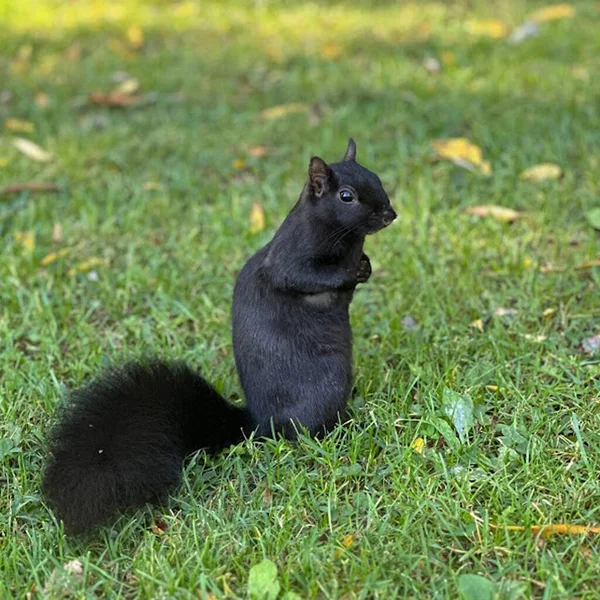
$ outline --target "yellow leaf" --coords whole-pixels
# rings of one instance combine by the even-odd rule
[[[600,527],[596,526],[588,525],[560,524],[536,525],[529,527],[513,525],[500,526],[492,524],[489,525],[493,529],[505,529],[509,531],[527,532],[528,531],[535,535],[539,533],[544,537],[548,537],[555,534],[577,535],[586,534],[600,534]]]
[[[353,535],[346,535],[340,542],[341,548],[337,548],[334,553],[334,557],[337,559],[343,555],[345,549],[349,549],[353,545],[354,541]]]
[[[327,43],[322,46],[320,50],[320,55],[324,58],[330,59],[338,57],[341,53],[341,49],[337,44],[333,43]]]
[[[466,214],[473,215],[480,217],[490,217],[496,220],[504,222],[510,222],[514,221],[522,216],[522,213],[512,209],[496,205],[475,205],[477,206],[468,207],[465,211]]]
[[[263,208],[259,202],[254,202],[251,209],[249,219],[249,228],[251,233],[257,233],[261,231],[265,228],[265,214]]]
[[[556,312],[556,309],[554,308],[548,308],[543,311],[543,317],[548,317],[552,315]]]
[[[21,242],[22,246],[29,252],[32,252],[35,248],[35,233],[30,230],[23,232],[16,232],[14,235],[16,241]]]
[[[551,163],[542,163],[533,166],[523,171],[520,176],[523,180],[535,182],[558,179],[562,174],[561,166]]]
[[[67,255],[72,250],[69,248],[64,248],[57,251],[48,254],[41,260],[40,265],[42,266],[46,266],[50,264]]]
[[[108,264],[108,260],[106,259],[96,257],[92,257],[86,261],[81,262],[76,265],[77,266],[70,268],[67,275],[72,276],[80,272],[86,272],[90,270],[95,266]]]
[[[482,319],[477,319],[472,322],[471,322],[469,326],[477,329],[481,332],[484,330],[483,325]]]
[[[424,438],[418,437],[411,443],[411,447],[416,453],[421,454],[423,451],[425,444],[425,443],[423,439]]]
[[[127,30],[127,39],[131,47],[135,49],[140,49],[144,44],[144,37],[142,29],[136,25],[131,25]]]
[[[484,387],[490,391],[495,392],[499,389],[497,385],[487,385]]]
[[[442,63],[447,66],[452,66],[456,65],[457,61],[456,56],[453,51],[443,51],[440,56]]]
[[[29,121],[24,120],[16,118],[10,118],[6,119],[4,124],[7,129],[11,131],[25,133],[30,133],[34,131],[34,124]]]
[[[487,175],[491,174],[491,164],[487,161],[483,161],[482,149],[465,138],[450,138],[434,140],[432,144],[439,158],[449,160],[460,166],[469,170],[479,169],[483,173]]]
[[[131,95],[136,93],[139,89],[140,85],[137,79],[130,78],[125,80],[117,86],[115,87],[114,92],[126,95]]]
[[[40,162],[48,162],[53,160],[53,155],[43,149],[33,142],[24,138],[15,138],[13,141],[13,145],[21,152],[31,159]]]
[[[472,20],[467,25],[469,32],[475,35],[496,39],[500,39],[506,37],[508,33],[508,28],[502,21],[495,19],[491,19],[487,20]]]
[[[308,107],[305,103],[290,103],[275,106],[265,109],[260,112],[261,117],[266,120],[273,120],[281,118],[289,114],[306,111]]]
[[[244,160],[240,158],[237,159],[236,159],[232,162],[232,166],[237,170],[240,170],[245,168],[246,164]]]
[[[528,20],[538,22],[547,22],[561,19],[571,17],[575,14],[575,7],[566,3],[561,3],[545,7],[538,10],[529,15]]]
[[[8,165],[8,159],[4,158],[5,157],[0,157],[0,168],[2,168]]]

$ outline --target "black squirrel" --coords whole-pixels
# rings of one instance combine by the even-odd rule
[[[119,510],[163,499],[178,486],[184,456],[200,448],[214,453],[255,432],[261,437],[279,433],[292,440],[301,429],[318,436],[334,426],[344,414],[352,386],[352,337],[348,311],[356,285],[370,279],[370,260],[363,251],[364,237],[389,225],[396,217],[378,176],[356,162],[356,145],[351,138],[342,162],[328,165],[319,157],[311,158],[308,179],[299,199],[270,242],[247,261],[237,279],[233,299],[233,344],[236,364],[246,401],[246,409],[233,406],[199,375],[183,364],[158,361],[131,363],[113,369],[71,394],[50,437],[51,456],[43,478],[44,494],[69,533],[81,533],[99,524]]]

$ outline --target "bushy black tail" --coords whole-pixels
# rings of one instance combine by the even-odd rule
[[[249,434],[252,426],[247,412],[230,404],[200,376],[181,363],[152,362],[145,364],[132,363],[110,371],[72,394],[68,404],[61,414],[51,439],[51,457],[43,479],[44,494],[70,534],[83,532],[104,521],[119,509],[131,508],[162,499],[178,485],[183,460],[186,454],[201,448],[214,452],[243,439],[242,429]]]

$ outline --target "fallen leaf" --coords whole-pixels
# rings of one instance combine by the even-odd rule
[[[21,243],[24,248],[29,252],[32,252],[35,248],[35,233],[30,230],[23,232],[16,232],[14,235],[15,240]]]
[[[469,324],[469,327],[472,327],[477,329],[482,332],[484,331],[482,319],[477,319],[475,320]]]
[[[38,92],[35,96],[34,100],[37,106],[44,108],[48,106],[50,102],[50,98],[49,97],[46,93],[42,92]]]
[[[528,334],[523,334],[523,337],[528,340],[533,342],[540,343],[546,340],[548,336],[541,334],[536,335]]]
[[[79,263],[68,271],[68,275],[72,276],[80,272],[86,272],[92,269],[92,267],[99,265],[106,265],[109,261],[106,259],[95,257],[93,257],[85,261]]]
[[[353,546],[354,540],[354,536],[350,534],[345,536],[340,542],[341,548],[336,548],[334,552],[334,556],[337,560],[344,554],[344,550],[348,549]]]
[[[529,15],[528,20],[539,22],[547,22],[561,19],[571,17],[575,14],[575,9],[572,5],[565,3],[561,3],[545,7],[538,10]]]
[[[424,439],[420,437],[418,437],[411,443],[411,447],[416,453],[421,454],[422,454],[425,444]]]
[[[498,391],[499,387],[496,385],[487,385],[484,387],[490,391],[494,392]]]
[[[29,133],[33,132],[35,128],[32,122],[16,118],[9,118],[5,120],[4,125],[8,130],[15,132],[25,133]]]
[[[240,158],[236,159],[232,162],[232,164],[233,168],[237,170],[241,170],[245,168],[246,164],[244,160]]]
[[[139,103],[139,97],[134,95],[126,94],[115,91],[107,93],[99,91],[92,91],[88,96],[90,104],[116,108],[129,107]]]
[[[137,79],[132,78],[130,79],[126,79],[117,85],[114,90],[113,93],[129,95],[135,94],[139,89],[140,85]]]
[[[273,494],[271,488],[267,487],[264,491],[262,497],[263,504],[266,506],[270,506],[272,503]]]
[[[332,59],[338,57],[341,53],[340,47],[336,44],[331,42],[321,46],[320,50],[320,54],[323,58]]]
[[[475,205],[477,206],[468,207],[465,211],[466,214],[473,215],[480,217],[490,217],[498,221],[505,222],[513,222],[522,216],[522,213],[512,209],[496,205]]]
[[[579,264],[574,267],[576,270],[582,270],[596,267],[600,267],[600,258],[595,258],[597,259],[592,259],[584,262],[584,263]]]
[[[479,170],[486,175],[491,174],[491,164],[487,161],[483,160],[481,148],[477,146],[465,138],[450,138],[434,140],[432,144],[439,158],[449,160],[461,167],[472,171]]]
[[[554,308],[548,308],[544,310],[542,314],[543,317],[548,317],[552,315],[556,312],[556,309]]]
[[[141,48],[144,44],[144,37],[142,29],[136,25],[131,25],[127,30],[127,39],[130,46],[136,50]]]
[[[513,30],[508,40],[512,44],[516,45],[521,43],[526,40],[539,34],[539,28],[538,24],[534,21],[527,21],[522,24]]]
[[[507,26],[502,21],[495,19],[489,19],[487,20],[472,20],[467,23],[467,28],[470,33],[476,35],[496,39],[500,39],[506,37],[508,33]]]
[[[19,193],[24,191],[37,192],[58,192],[59,188],[56,184],[49,182],[26,182],[22,183],[11,184],[0,188],[0,195],[7,195]]]
[[[29,158],[39,162],[48,162],[53,160],[54,156],[50,153],[44,150],[39,146],[33,142],[24,138],[15,138],[13,141],[13,145],[21,152]]]
[[[495,316],[502,317],[512,317],[514,316],[519,312],[515,309],[508,309],[500,307],[497,307],[493,312]]]
[[[273,120],[281,118],[289,114],[303,112],[308,109],[308,105],[303,103],[290,103],[275,106],[265,109],[264,109],[259,113],[260,117],[266,120]]]
[[[264,157],[264,156],[268,154],[268,150],[269,149],[264,146],[253,146],[248,149],[248,153],[252,156],[256,158]]]
[[[70,253],[71,248],[63,248],[59,250],[48,254],[40,261],[40,265],[43,267],[53,263],[62,258]]]
[[[521,173],[520,178],[526,181],[534,182],[538,182],[550,180],[555,180],[561,177],[562,173],[562,170],[560,166],[553,163],[543,163],[532,166]]]
[[[62,226],[60,222],[55,222],[53,226],[52,233],[52,238],[53,242],[58,243],[62,242],[63,236],[63,231]]]
[[[265,229],[265,215],[264,210],[259,202],[254,202],[251,209],[249,219],[249,229],[251,233],[257,233]]]
[[[581,345],[583,353],[584,352],[587,354],[594,354],[600,350],[600,333],[591,337],[584,339]]]
[[[495,529],[504,529],[510,531],[529,532],[535,535],[539,534],[544,537],[548,537],[557,534],[569,535],[594,534],[600,534],[600,527],[591,525],[559,524],[535,525],[529,527],[513,525],[498,526],[500,525],[490,524],[490,528]]]
[[[600,230],[600,207],[597,207],[586,212],[585,217],[589,224],[596,230]]]

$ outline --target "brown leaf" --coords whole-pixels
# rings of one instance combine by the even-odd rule
[[[35,96],[35,101],[36,105],[42,108],[43,108],[47,107],[50,103],[50,99],[48,95],[46,93],[42,92],[38,92]]]
[[[37,192],[58,192],[59,188],[56,184],[49,182],[26,182],[20,183],[10,184],[1,188],[0,189],[0,195],[7,195],[19,193],[24,191]]]
[[[475,205],[477,206],[468,207],[465,211],[466,214],[473,215],[480,217],[490,217],[503,222],[513,222],[522,216],[523,214],[513,209],[495,205]]]
[[[44,150],[39,146],[33,142],[24,138],[15,138],[13,141],[13,145],[21,152],[29,158],[38,162],[50,162],[54,158],[52,154]]]
[[[139,97],[132,95],[123,93],[116,91],[106,93],[99,91],[94,91],[89,94],[89,100],[90,104],[115,108],[120,108],[133,106],[139,103]]]
[[[576,270],[580,270],[587,269],[595,267],[600,267],[600,258],[595,258],[597,259],[592,259],[578,265],[574,267]]]

